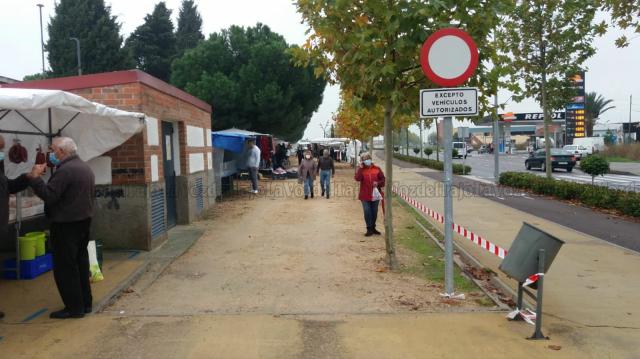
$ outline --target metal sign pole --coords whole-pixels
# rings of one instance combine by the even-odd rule
[[[494,179],[497,184],[499,181],[499,149],[498,151],[499,144],[498,140],[499,134],[499,124],[498,111],[498,96],[496,91],[494,98],[494,105],[495,111],[493,125],[493,140],[494,162]]]
[[[444,224],[445,234],[445,295],[454,296],[453,269],[453,216],[452,187],[452,125],[453,117],[445,117],[443,125],[444,159],[444,198],[445,220]]]
[[[535,332],[530,339],[538,340],[541,339],[549,339],[544,336],[541,330],[542,324],[542,311],[543,291],[544,275],[540,275],[537,282],[536,314]],[[538,273],[544,273],[545,269],[545,249],[539,249],[538,253]]]
[[[20,246],[20,239],[19,239],[21,231],[22,213],[21,214],[22,208],[22,196],[20,192],[16,194],[16,220],[15,224],[16,232],[16,278],[17,280],[21,278],[21,267]]]

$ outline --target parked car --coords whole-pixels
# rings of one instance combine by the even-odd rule
[[[589,154],[588,148],[582,145],[564,145],[563,150],[567,151],[575,155],[578,161],[585,157]]]
[[[458,158],[466,158],[467,156],[467,147],[465,143],[463,142],[453,142],[453,149],[457,150],[458,156]]]
[[[558,168],[566,169],[567,172],[571,172],[576,163],[576,156],[569,152],[562,149],[554,149],[551,149],[552,171]],[[544,149],[533,152],[525,161],[525,166],[527,170],[531,170],[533,168],[538,168],[546,172],[546,153]]]

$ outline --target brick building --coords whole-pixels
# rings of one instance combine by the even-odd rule
[[[128,111],[144,113],[147,117],[146,125],[141,133],[135,135],[122,145],[94,160],[90,164],[96,174],[98,204],[92,227],[93,237],[104,242],[105,247],[151,250],[165,241],[167,230],[177,224],[187,224],[200,217],[205,209],[213,205],[215,198],[215,179],[213,174],[211,136],[211,106],[203,101],[139,70],[131,70],[8,84],[1,87],[64,90],[108,106]]]

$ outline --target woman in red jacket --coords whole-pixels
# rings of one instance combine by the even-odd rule
[[[359,199],[362,203],[367,231],[365,236],[379,235],[381,234],[376,228],[376,222],[379,202],[383,193],[382,190],[385,184],[385,179],[383,171],[378,167],[372,163],[372,159],[370,153],[363,153],[361,156],[361,163],[355,175],[354,179],[360,183]]]

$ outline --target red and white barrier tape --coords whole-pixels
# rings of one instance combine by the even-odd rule
[[[467,229],[459,224],[453,223],[453,230],[477,245],[502,259],[504,259],[507,253],[507,250],[490,242],[484,238]],[[434,210],[427,207],[423,204],[412,198],[406,194],[401,192],[395,186],[392,187],[394,194],[395,193],[412,206],[423,213],[440,223],[444,223],[444,216]]]

